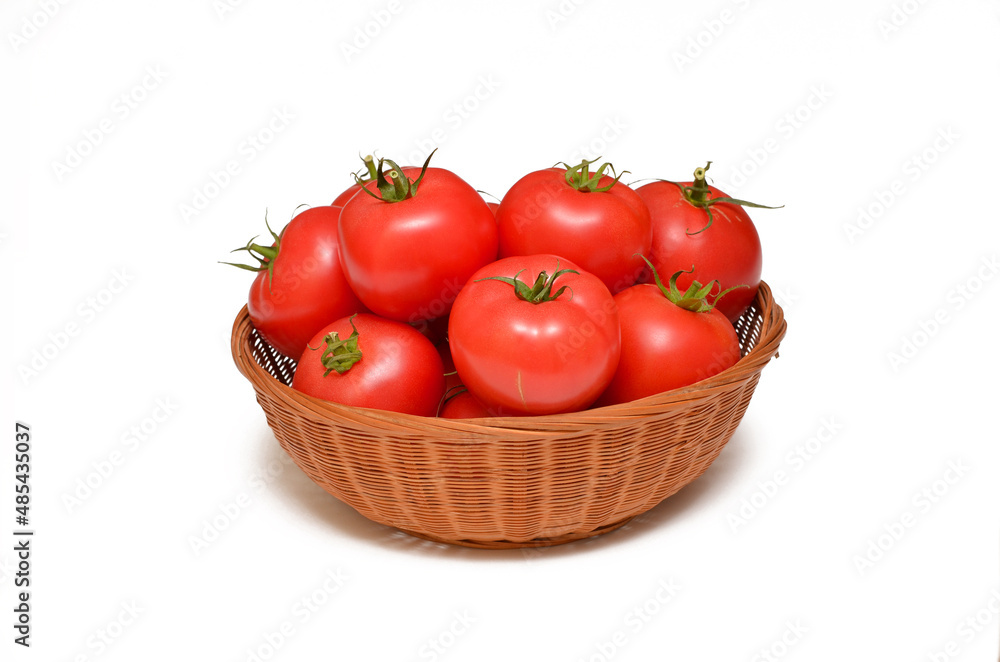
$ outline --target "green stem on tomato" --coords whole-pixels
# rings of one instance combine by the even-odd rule
[[[770,209],[777,209],[784,206],[773,207],[733,198],[722,196],[711,198],[711,191],[706,179],[706,173],[712,162],[708,161],[704,167],[695,168],[693,181],[691,185],[686,185],[669,180],[659,180],[677,186],[681,191],[686,201],[693,206],[705,210],[707,217],[707,222],[705,226],[693,232],[688,230],[686,234],[692,236],[707,230],[713,222],[712,206],[721,203],[727,203],[747,207]]]
[[[349,321],[353,330],[352,334],[346,339],[341,340],[337,332],[327,334],[324,338],[326,347],[320,357],[320,361],[326,369],[323,376],[327,376],[332,372],[342,375],[348,371],[362,359],[362,353],[359,347],[359,333],[354,323],[355,314],[350,317]],[[308,347],[316,352],[319,348]]]
[[[718,280],[712,280],[705,286],[694,279],[686,291],[682,293],[677,286],[677,281],[681,274],[694,273],[694,266],[689,270],[680,270],[672,275],[667,286],[663,284],[656,269],[646,257],[636,254],[646,262],[653,274],[656,285],[664,296],[674,304],[686,310],[697,313],[705,313],[711,311],[725,295],[735,289],[750,287],[744,284],[732,287],[722,291],[709,303],[708,298],[717,285],[721,286]]]
[[[557,264],[557,269],[550,277],[544,270],[540,273],[531,287],[517,278],[524,270],[519,271],[512,277],[488,277],[474,281],[479,282],[486,280],[497,280],[512,285],[518,299],[534,304],[538,304],[555,300],[567,290],[568,286],[562,286],[553,295],[552,290],[554,288],[556,279],[566,273],[579,274],[577,270],[565,269],[559,270]]]

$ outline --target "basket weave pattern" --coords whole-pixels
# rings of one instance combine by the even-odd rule
[[[427,539],[481,548],[531,547],[558,544],[609,532],[661,502],[703,473],[729,441],[746,410],[763,368],[777,352],[786,327],[781,308],[774,302],[769,287],[762,282],[754,303],[736,325],[743,356],[736,365],[695,385],[615,406],[555,416],[466,420],[437,419],[344,406],[312,398],[289,387],[296,363],[272,349],[255,331],[244,306],[233,325],[232,353],[239,370],[252,382],[258,400],[280,445],[315,483],[368,518]]]

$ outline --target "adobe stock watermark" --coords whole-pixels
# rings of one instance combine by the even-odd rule
[[[246,4],[246,0],[213,0],[212,4],[212,8],[219,20],[224,20],[235,11]]]
[[[296,117],[286,106],[272,108],[270,116],[261,127],[247,135],[239,144],[235,155],[225,160],[221,166],[210,171],[201,184],[195,186],[189,200],[179,204],[178,209],[184,223],[190,223],[208,208],[258,156],[268,149],[278,137],[291,126]]]
[[[947,466],[940,476],[913,494],[910,501],[912,507],[902,511],[888,523],[882,525],[881,531],[867,541],[863,551],[854,554],[851,560],[859,575],[863,576],[869,571],[906,537],[908,533],[940,503],[970,473],[970,468],[960,459],[949,461]]]
[[[701,27],[697,32],[689,36],[685,45],[674,50],[671,55],[673,61],[679,73],[683,73],[686,68],[694,64],[722,35],[732,25],[751,7],[751,0],[731,0],[734,7],[727,7],[722,9],[717,16],[703,20]]]
[[[266,466],[256,468],[247,479],[248,490],[242,490],[232,497],[222,502],[210,516],[202,520],[198,534],[188,536],[189,547],[194,556],[198,557],[219,540],[223,533],[231,528],[242,515],[255,503],[253,495],[263,495],[289,466],[293,466],[295,461],[286,453],[282,453],[278,459],[271,460]]]
[[[887,40],[894,34],[898,32],[909,23],[912,19],[929,0],[904,0],[901,2],[894,2],[888,14],[879,18],[876,22],[876,26],[883,39]]]
[[[408,163],[415,165],[422,164],[433,151],[448,141],[450,135],[459,129],[480,110],[483,104],[491,98],[502,85],[492,74],[479,76],[474,86],[464,95],[453,103],[443,111],[439,123],[422,138],[415,140],[414,145],[415,149],[408,154]]]
[[[371,11],[369,16],[363,24],[355,26],[351,37],[340,42],[339,47],[345,61],[349,64],[381,36],[398,15],[404,11],[404,3],[400,0],[388,0],[385,6]]]
[[[577,165],[585,159],[594,159],[606,154],[608,149],[624,135],[629,126],[621,117],[616,115],[612,118],[606,118],[602,126],[589,141],[586,141],[575,148],[571,153],[567,161],[571,165]]]
[[[782,309],[786,311],[794,307],[800,299],[800,295],[789,287],[781,284],[771,284],[769,283],[774,300]]]
[[[37,8],[21,18],[19,22],[17,31],[8,32],[8,41],[15,55],[31,40],[41,33],[71,0],[36,0]]]
[[[798,619],[785,621],[783,632],[769,644],[760,648],[756,654],[751,658],[751,662],[773,662],[785,658],[789,653],[802,639],[803,635],[808,632],[808,627]]]
[[[575,662],[610,662],[642,631],[654,620],[659,613],[673,601],[680,589],[674,579],[667,578],[659,581],[648,597],[627,611],[622,618],[622,626],[615,630],[610,636],[594,645],[590,651],[581,657],[577,657]]]
[[[438,634],[428,638],[419,648],[417,652],[419,658],[435,661],[439,659],[452,649],[456,644],[469,630],[472,625],[478,622],[477,618],[473,616],[466,610],[454,612],[448,625]]]
[[[984,602],[982,607],[962,618],[954,627],[954,636],[939,648],[928,650],[927,657],[931,662],[949,662],[963,653],[963,646],[971,645],[983,632],[995,632],[994,622],[1000,614],[1000,589],[994,588]]]
[[[91,324],[119,298],[134,280],[134,276],[125,267],[113,270],[107,284],[96,292],[83,299],[74,309],[75,316],[55,331],[49,333],[41,345],[31,350],[30,358],[18,365],[17,370],[23,384],[28,385],[62,355],[81,335],[87,326]]]
[[[786,111],[775,123],[769,136],[757,146],[748,148],[745,152],[746,156],[738,163],[730,167],[725,184],[725,191],[731,195],[742,187],[756,174],[800,132],[835,95],[826,83],[811,85],[802,101]]]
[[[935,138],[927,145],[904,160],[901,167],[901,175],[895,178],[884,188],[877,190],[870,200],[857,208],[857,218],[853,223],[844,223],[843,228],[848,243],[853,245],[857,240],[871,229],[896,203],[908,191],[908,187],[920,180],[942,155],[949,151],[960,137],[950,125],[938,129]]]
[[[87,637],[84,642],[84,651],[78,653],[71,658],[73,662],[89,662],[96,659],[105,653],[126,635],[146,611],[146,607],[142,605],[135,599],[131,599],[120,602],[116,613],[104,624]]]
[[[284,619],[273,629],[264,631],[257,642],[246,648],[242,659],[246,662],[268,662],[298,633],[298,628],[307,623],[320,611],[340,592],[351,578],[340,567],[327,569],[320,584],[315,588],[302,595],[292,604],[288,618]]]
[[[546,9],[544,15],[551,31],[555,32],[573,16],[579,8],[588,2],[588,0],[561,0],[556,4],[552,5]]]
[[[61,493],[61,500],[68,514],[72,514],[88,500],[117,473],[140,448],[144,447],[163,425],[176,413],[178,406],[170,397],[155,398],[153,406],[147,415],[138,420],[119,436],[119,445],[98,459],[92,462],[87,472],[78,478],[73,486]]]
[[[74,173],[120,126],[126,120],[167,80],[168,75],[159,64],[146,66],[137,82],[115,97],[109,105],[108,112],[99,120],[81,131],[80,138],[67,146],[64,155],[51,161],[52,171],[58,183],[62,183],[66,177]]]
[[[805,440],[799,443],[785,454],[783,464],[762,480],[757,481],[754,490],[748,495],[742,498],[737,506],[727,514],[726,519],[734,535],[766,508],[791,481],[792,477],[800,473],[840,434],[844,427],[834,416],[822,418],[816,432]]]
[[[992,281],[1000,270],[1000,262],[995,254],[982,257],[976,269],[961,282],[946,293],[944,304],[940,305],[930,314],[919,320],[910,331],[900,337],[897,347],[885,354],[892,370],[897,373],[905,366],[915,359],[942,331],[949,324],[953,321],[955,315],[962,310],[982,292],[988,283]]]

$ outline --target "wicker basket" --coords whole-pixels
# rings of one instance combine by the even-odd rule
[[[736,325],[743,356],[736,365],[700,383],[625,404],[562,415],[518,418],[448,420],[344,406],[312,398],[289,387],[296,363],[272,349],[254,330],[244,306],[232,329],[232,353],[239,369],[253,385],[268,422],[282,447],[315,483],[368,518],[430,540],[480,548],[508,548],[556,545],[612,531],[653,507],[702,474],[728,442],[744,414],[763,368],[775,354],[786,328],[781,308],[774,302],[769,287],[762,282],[754,303]]]

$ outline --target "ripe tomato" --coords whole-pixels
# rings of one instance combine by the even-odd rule
[[[292,387],[311,396],[342,404],[426,416],[435,416],[444,391],[444,378],[441,360],[433,344],[409,325],[366,314],[342,318],[325,327],[314,336],[300,358],[292,383]]]
[[[669,287],[664,287],[654,270],[655,284],[639,284],[625,290],[614,297],[619,310],[623,349],[616,373],[610,385],[597,402],[598,406],[619,404],[695,383],[720,372],[736,363],[740,357],[739,341],[733,326],[719,310],[707,302],[706,297],[716,283],[703,287],[696,280],[684,294],[676,287],[680,271],[671,277]]]
[[[470,393],[466,389],[448,399],[442,408],[438,417],[452,419],[481,418],[492,417],[497,415],[478,400]]]
[[[405,177],[389,182],[380,159],[376,182],[369,182],[344,208],[340,224],[341,254],[347,279],[361,300],[375,313],[399,321],[412,322],[446,316],[458,292],[476,270],[496,259],[497,250],[497,226],[487,204],[471,186],[449,171],[436,168],[399,168],[393,161],[386,161],[394,172],[401,170]]]
[[[643,274],[644,266],[636,254],[648,254],[652,239],[650,215],[643,200],[633,190],[603,173],[610,166],[606,164],[591,176],[589,169],[590,161],[568,169],[554,168],[533,172],[520,179],[503,198],[496,215],[500,233],[500,257],[549,253],[564,256],[599,278],[613,294],[631,285]]]
[[[754,225],[743,206],[762,207],[753,203],[733,199],[705,181],[707,166],[695,170],[694,182],[675,183],[660,180],[645,185],[635,190],[647,205],[652,218],[653,236],[650,260],[661,274],[672,274],[695,266],[694,274],[683,274],[677,284],[685,290],[696,277],[703,282],[718,280],[724,290],[741,284],[749,287],[733,291],[717,307],[734,324],[754,299],[761,280],[762,262],[761,243]]]
[[[258,273],[250,289],[248,300],[248,312],[257,331],[273,348],[286,355],[294,358],[299,356],[309,340],[318,330],[335,319],[366,310],[350,288],[342,270],[339,252],[338,221],[341,211],[340,207],[322,206],[308,209],[295,216],[278,236],[272,231],[274,246],[266,246],[250,243],[240,250],[246,250],[259,262],[259,266],[235,265]]]
[[[452,355],[462,382],[475,397],[492,410],[519,415],[538,415],[574,411],[585,408],[597,398],[613,377],[621,350],[617,308],[607,288],[597,277],[579,269],[571,261],[552,255],[504,258],[477,271],[459,294],[450,316],[449,337]]]

